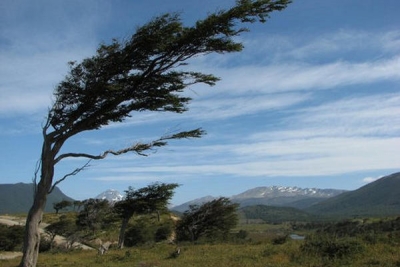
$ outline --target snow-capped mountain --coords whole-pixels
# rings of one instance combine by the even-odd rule
[[[308,188],[304,188],[283,186],[271,186],[269,187],[257,187],[230,197],[231,201],[240,204],[241,207],[247,206],[258,205],[281,206],[285,206],[299,208],[306,208],[321,201],[338,195],[346,191],[344,190]],[[208,195],[209,197],[197,199],[184,203],[181,205],[173,207],[173,209],[182,212],[188,209],[189,205],[196,204],[201,204],[216,198]]]
[[[231,201],[238,203],[242,206],[262,205],[277,206],[288,206],[303,209],[327,199],[338,195],[345,192],[345,190],[309,188],[305,188],[281,186],[272,186],[270,187],[259,187],[251,189],[237,195],[231,197]]]
[[[112,203],[114,203],[123,200],[124,196],[118,192],[119,191],[112,189],[108,189],[110,190],[107,190],[95,197],[97,199],[107,200]]]
[[[285,197],[298,196],[319,197],[326,197],[324,198],[332,197],[344,192],[343,190],[327,189],[309,188],[305,188],[282,186],[272,186],[270,187],[257,187],[246,191],[237,195],[231,197],[232,200],[238,199],[249,198],[266,198]]]

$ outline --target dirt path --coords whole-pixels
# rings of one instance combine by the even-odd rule
[[[25,225],[25,219],[6,215],[2,215],[1,217],[0,215],[0,224],[8,225],[9,226],[18,225],[22,226]],[[0,252],[0,260],[3,259],[10,259],[22,256],[22,252],[2,252],[4,251]],[[57,235],[54,239],[55,244],[60,247],[64,246],[64,248],[67,244],[65,237]],[[93,250],[93,248],[77,242],[72,246],[75,248],[79,248],[87,250]],[[44,228],[49,224],[45,224],[43,222],[40,226],[40,231],[41,233],[45,233],[45,232]]]

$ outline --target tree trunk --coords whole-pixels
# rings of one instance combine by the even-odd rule
[[[126,229],[130,218],[128,217],[124,217],[126,218],[123,218],[119,235],[118,248],[122,249],[123,247],[124,249],[124,245],[125,233]]]
[[[37,263],[40,241],[40,233],[39,226],[42,220],[42,217],[46,202],[47,198],[47,190],[39,185],[34,197],[34,202],[28,214],[26,222],[25,231],[24,243],[23,250],[23,256],[21,260],[20,267],[35,267]]]
[[[26,221],[24,237],[23,254],[19,267],[36,267],[39,252],[40,238],[40,231],[39,226],[41,222],[47,199],[47,196],[52,185],[54,173],[54,154],[51,147],[51,142],[49,142],[45,136],[42,150],[41,161],[41,177],[39,183],[34,185],[34,197],[32,206],[29,211]]]

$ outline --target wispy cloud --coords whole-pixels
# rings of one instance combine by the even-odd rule
[[[363,180],[364,183],[370,183],[375,181],[383,177],[384,176],[381,176],[377,177],[365,177]]]
[[[103,181],[109,178],[117,179],[115,173],[124,173],[123,179],[137,179],[137,177],[165,177],[172,178],[176,172],[186,179],[196,178],[200,174],[204,176],[218,176],[257,177],[280,176],[289,177],[335,175],[362,171],[396,169],[400,168],[400,163],[397,159],[398,149],[400,142],[398,135],[400,122],[398,117],[399,111],[400,95],[391,93],[358,97],[349,97],[307,108],[299,108],[286,117],[280,128],[272,129],[267,127],[265,131],[254,132],[253,128],[248,136],[243,128],[235,134],[225,132],[220,134],[233,135],[228,139],[223,140],[223,136],[209,138],[206,143],[197,141],[189,146],[185,145],[169,147],[168,153],[154,156],[150,161],[140,162],[139,167],[133,167],[127,162],[134,158],[127,158],[126,164],[119,162],[119,167],[115,168],[113,164],[101,170],[102,174],[110,172],[109,176],[102,176]],[[191,163],[195,158],[196,164]]]

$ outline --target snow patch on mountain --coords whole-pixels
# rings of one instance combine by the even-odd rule
[[[272,186],[268,187],[257,187],[246,191],[237,195],[232,196],[231,199],[236,200],[234,199],[255,198],[268,198],[285,197],[295,196],[318,197],[324,197],[326,198],[331,197],[343,192],[342,190],[326,189],[308,188],[304,188],[285,186]]]
[[[118,190],[112,189],[110,189],[103,192],[94,198],[97,198],[95,199],[107,200],[112,203],[114,203],[120,201],[124,199],[124,196],[117,191]]]

